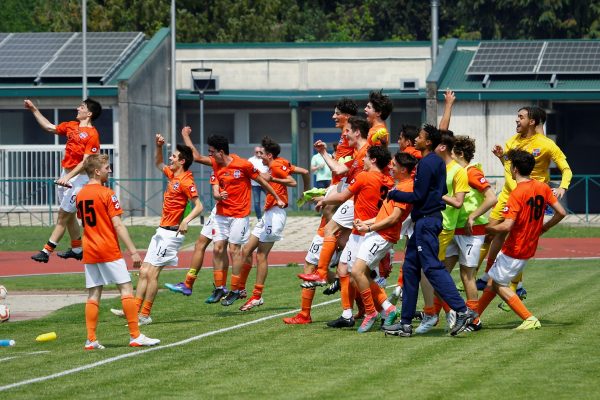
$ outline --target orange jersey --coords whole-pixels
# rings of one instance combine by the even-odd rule
[[[193,176],[191,171],[185,171],[176,177],[167,165],[162,170],[169,180],[163,198],[163,206],[162,217],[160,222],[160,226],[175,226],[179,225],[182,219],[188,200],[198,196]]]
[[[346,166],[348,167],[348,171],[346,174],[347,179],[346,182],[349,183],[361,172],[364,170],[364,159],[370,146],[366,142],[366,144],[362,146],[359,150],[355,150],[353,160],[347,161]]]
[[[377,214],[375,222],[378,222],[393,214],[394,208],[399,208],[403,211],[400,220],[395,224],[386,228],[377,231],[377,233],[390,243],[395,243],[399,240],[402,224],[409,214],[412,208],[411,204],[397,202],[386,198],[383,203],[381,208]],[[396,189],[405,192],[412,192],[413,190],[414,183],[413,179],[409,178],[400,181],[396,186]]]
[[[123,213],[117,197],[111,189],[98,184],[86,184],[79,192],[76,197],[77,211],[77,215],[81,220],[83,228],[83,264],[91,264],[109,262],[122,258],[118,240],[117,234],[112,222],[112,217],[120,215]]]
[[[295,167],[287,160],[278,156],[277,158],[273,160],[269,168],[269,172],[273,178],[284,179],[293,173]],[[288,206],[288,197],[287,186],[282,184],[270,181],[269,184],[274,190],[282,201],[284,202],[286,207]],[[264,209],[267,210],[277,205],[275,198],[268,192],[265,199],[265,205]]]
[[[338,142],[335,153],[333,158],[339,162],[344,162],[347,157],[352,157],[353,153],[354,155],[355,148],[349,145],[347,137],[342,133]],[[344,175],[336,175],[332,175],[332,180],[331,184],[334,185],[340,182]]]
[[[254,179],[260,174],[249,161],[241,158],[235,154],[230,154],[232,161],[226,166],[218,166],[214,159],[211,157],[213,172],[219,183],[221,191],[227,191],[228,198],[217,202],[217,215],[229,217],[242,218],[248,216],[250,212],[251,196],[251,179]]]
[[[386,145],[390,143],[390,135],[385,124],[377,124],[372,126],[369,130],[368,134],[367,141],[369,145],[380,145],[384,144]]]
[[[389,190],[393,185],[385,175],[378,171],[362,171],[350,183],[348,189],[354,196],[354,219],[367,220],[376,217],[386,197]],[[365,235],[353,228],[352,233],[359,235]]]
[[[503,213],[504,218],[514,220],[514,224],[502,248],[502,252],[508,256],[518,259],[528,259],[534,256],[544,220],[544,213],[545,209],[548,204],[554,204],[558,201],[547,184],[534,180],[518,183],[516,187],[511,193],[504,208]]]
[[[413,146],[409,146],[402,150],[401,151],[409,154],[413,156],[419,160],[422,159],[422,152],[414,147]]]
[[[98,154],[100,150],[100,146],[99,135],[95,127],[79,127],[79,121],[70,121],[61,123],[56,126],[56,133],[62,136],[66,136],[67,141],[66,144],[64,157],[61,164],[64,169],[72,169],[82,161],[85,154]]]

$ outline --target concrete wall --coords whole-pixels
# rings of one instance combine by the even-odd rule
[[[120,131],[119,137],[120,167],[121,178],[131,179],[140,178],[161,178],[162,174],[154,165],[155,141],[155,134],[160,132],[168,138],[170,130],[170,78],[169,65],[170,43],[168,35],[153,53],[128,81],[119,81],[119,94],[118,98],[120,111],[119,117]],[[140,209],[140,201],[134,197],[147,198],[155,194],[147,205],[147,215],[153,215],[161,212],[162,204],[162,182],[123,182],[125,186],[121,192],[121,199],[124,209],[134,209],[133,215],[139,215],[144,211]]]
[[[430,47],[384,47],[380,46],[366,47],[291,47],[285,48],[211,48],[181,49],[177,50],[177,89],[191,90],[193,86],[190,69],[200,67],[212,68],[222,90],[328,90],[374,88],[399,88],[401,79],[418,79],[420,87],[424,87],[427,74],[431,70]]]

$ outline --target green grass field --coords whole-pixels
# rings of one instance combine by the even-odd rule
[[[17,340],[17,347],[0,348],[0,388],[10,384],[54,374],[104,361],[103,365],[42,382],[29,384],[0,392],[2,399],[129,398],[280,398],[285,399],[308,398],[479,398],[494,399],[517,398],[598,398],[600,391],[597,322],[600,318],[600,260],[582,261],[531,261],[526,270],[527,304],[542,323],[542,330],[518,332],[511,330],[521,322],[516,315],[498,310],[496,299],[482,317],[486,329],[454,338],[445,335],[443,325],[426,335],[409,338],[386,337],[378,330],[360,336],[354,329],[334,330],[326,327],[325,322],[338,316],[341,307],[337,301],[313,309],[313,325],[287,326],[281,322],[282,314],[298,308],[300,293],[295,268],[271,268],[264,296],[266,305],[246,313],[238,312],[239,302],[228,308],[202,302],[210,293],[211,270],[202,270],[193,295],[188,298],[165,291],[159,293],[152,314],[154,324],[141,328],[148,336],[162,338],[162,345],[149,352],[127,347],[128,335],[124,320],[113,317],[108,308],[121,304],[117,299],[102,301],[98,335],[107,350],[85,352],[84,304],[69,306],[39,320],[0,324],[0,339],[11,338]],[[11,290],[36,289],[63,289],[83,286],[84,275],[71,274],[40,277],[4,278],[2,283]],[[38,334],[55,330],[60,338],[54,342],[37,343],[33,340]],[[161,277],[161,283],[180,281],[185,271],[166,271]],[[334,300],[317,292],[315,304]],[[235,329],[230,328],[261,319],[265,320]],[[197,339],[184,343],[180,342],[193,337]],[[49,353],[26,354],[41,351]]]

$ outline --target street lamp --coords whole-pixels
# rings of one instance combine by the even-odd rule
[[[194,87],[199,92],[200,104],[199,130],[200,132],[200,149],[199,147],[200,154],[204,155],[204,106],[205,92],[216,93],[216,79],[213,79],[212,75],[213,71],[212,68],[191,68],[191,75]],[[200,176],[202,180],[204,177],[204,169],[202,163],[200,166]]]

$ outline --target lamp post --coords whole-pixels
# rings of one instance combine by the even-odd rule
[[[199,148],[200,154],[204,155],[204,106],[205,92],[208,90],[214,91],[216,89],[215,82],[212,78],[212,68],[192,68],[191,71],[192,80],[195,88],[199,92],[200,106],[199,126],[200,142],[200,146]],[[201,163],[200,168],[200,176],[202,180],[204,177],[204,167]]]

